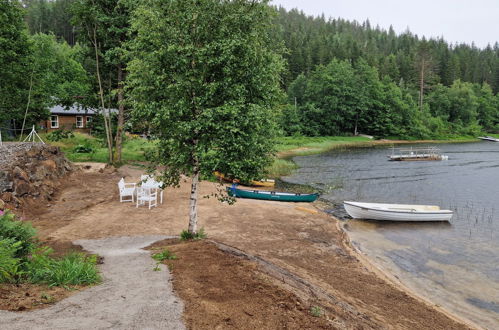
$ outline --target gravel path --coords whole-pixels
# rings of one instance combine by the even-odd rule
[[[97,240],[80,240],[73,242],[82,246],[86,250],[104,257],[104,263],[100,268],[104,280],[102,284],[80,292],[48,308],[31,312],[14,312],[0,311],[0,326],[1,330],[14,329],[165,329],[185,329],[182,320],[183,303],[173,294],[168,270],[161,264],[161,271],[154,271],[155,262],[150,256],[149,252],[141,249],[154,242],[166,238],[165,236],[137,236],[129,237],[108,238]]]

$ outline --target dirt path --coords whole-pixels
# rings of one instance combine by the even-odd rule
[[[282,280],[282,287],[295,293],[305,301],[321,304],[329,317],[346,328],[449,329],[463,329],[468,328],[439,311],[435,306],[424,303],[378,276],[348,248],[343,232],[337,228],[337,220],[319,212],[310,204],[240,200],[233,206],[223,204],[212,198],[200,198],[199,207],[200,226],[205,228],[209,238],[236,248],[267,262],[274,267],[284,270],[307,285],[301,288],[290,285]],[[122,167],[118,173],[92,173],[76,175],[69,180],[64,191],[50,208],[43,207],[39,212],[35,210],[25,214],[40,231],[42,239],[49,242],[71,241],[82,239],[143,235],[177,235],[187,227],[188,207],[190,188],[188,182],[182,183],[180,188],[165,190],[165,203],[154,209],[137,208],[130,203],[118,203],[116,183],[123,175],[127,182],[137,182],[143,171],[138,168]],[[215,184],[201,183],[200,195],[207,195],[215,191]],[[196,292],[186,298],[194,301],[199,298]],[[203,314],[197,313],[201,319]]]
[[[23,313],[0,311],[0,328],[6,330],[47,329],[185,329],[181,320],[183,308],[183,304],[172,292],[169,273],[163,265],[160,271],[154,271],[155,263],[151,258],[149,252],[141,249],[154,242],[165,238],[165,236],[136,236],[132,237],[109,238],[98,240],[80,240],[76,242],[88,251],[104,256],[104,263],[100,268],[104,280],[102,284],[78,293],[46,309]]]

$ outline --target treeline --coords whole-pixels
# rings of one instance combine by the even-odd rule
[[[276,32],[279,39],[283,40],[288,51],[285,57],[288,62],[288,72],[285,78],[286,86],[302,73],[310,73],[318,65],[328,65],[332,59],[348,60],[354,63],[361,57],[371,66],[377,68],[381,77],[387,77],[396,83],[418,85],[422,55],[427,61],[428,71],[426,75],[431,76],[430,82],[450,86],[456,80],[482,84],[484,82],[491,86],[495,94],[499,91],[499,42],[481,49],[473,45],[461,44],[450,44],[442,39],[430,39],[420,38],[409,31],[397,35],[391,26],[387,31],[377,27],[372,27],[368,20],[362,23],[340,19],[327,19],[323,16],[319,17],[308,16],[297,10],[288,11],[279,7],[276,22],[279,27]]]
[[[307,16],[296,10],[287,11],[279,7],[276,19],[276,38],[283,41],[288,51],[284,55],[288,64],[288,69],[283,79],[288,96],[288,103],[283,112],[281,124],[285,134],[329,135],[365,133],[379,137],[428,138],[441,138],[457,135],[475,135],[484,130],[492,132],[499,132],[499,100],[497,94],[499,87],[499,43],[482,49],[464,44],[452,45],[441,39],[430,39],[420,38],[408,31],[397,35],[391,27],[388,31],[370,25],[369,20],[361,24],[354,21]]]
[[[494,95],[488,83],[481,84],[465,82],[457,80],[449,87],[437,83],[426,96],[422,108],[418,105],[414,90],[406,87],[401,87],[386,77],[380,78],[379,72],[361,58],[354,63],[350,61],[334,59],[327,65],[320,65],[307,75],[301,74],[288,87],[289,103],[283,110],[281,118],[281,125],[287,135],[325,136],[364,133],[378,137],[421,138],[441,138],[459,135],[468,135],[475,136],[484,130],[495,131],[499,130],[499,97]]]
[[[90,95],[92,87],[92,81],[84,67],[85,55],[82,47],[78,45],[72,47],[64,42],[59,42],[53,34],[36,33],[31,35],[27,33],[26,25],[24,21],[25,11],[20,3],[15,1],[1,1],[0,6],[0,127],[14,129],[20,129],[24,123],[28,126],[48,117],[48,108],[56,104],[69,105]]]
[[[480,49],[473,45],[461,44],[452,45],[441,39],[426,40],[408,31],[398,35],[392,28],[386,30],[371,26],[369,22],[360,23],[323,17],[310,17],[296,10],[277,9],[272,33],[276,47],[285,46],[283,56],[287,62],[282,78],[282,87],[288,93],[279,114],[283,134],[330,135],[363,133],[383,137],[400,137],[435,138],[453,135],[475,135],[484,131],[499,132],[499,43]],[[0,121],[11,119],[21,120],[26,109],[30,109],[28,121],[33,122],[47,114],[47,107],[58,100],[68,103],[74,101],[94,106],[120,108],[122,128],[127,115],[123,86],[127,73],[126,65],[129,61],[124,44],[130,39],[128,7],[133,6],[135,1],[104,0],[93,5],[99,8],[98,12],[85,11],[82,0],[25,0],[2,2],[3,11],[8,7],[16,7],[1,23],[0,33],[6,33],[0,53],[0,80],[6,80],[0,87],[2,95]],[[94,50],[90,23],[98,27],[97,33],[100,49],[97,57],[101,62],[101,87],[95,78],[97,62]],[[19,31],[14,39],[10,35],[14,30]],[[15,83],[10,85],[6,83],[10,76]],[[98,98],[101,88],[105,99]],[[25,32],[27,26],[31,36]],[[18,19],[24,16],[24,23]]]

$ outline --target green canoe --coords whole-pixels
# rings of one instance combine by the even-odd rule
[[[234,197],[255,199],[266,200],[280,201],[291,202],[312,202],[316,200],[319,196],[317,193],[309,194],[290,193],[269,191],[252,190],[248,190],[240,189],[233,187],[227,187],[227,191],[229,195]]]

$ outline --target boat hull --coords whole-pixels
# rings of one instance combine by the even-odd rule
[[[287,202],[314,202],[318,198],[319,194],[302,194],[286,193],[269,191],[249,190],[227,187],[227,191],[229,195],[234,197],[264,200],[280,201]]]
[[[494,142],[499,142],[499,139],[497,138],[487,136],[485,137],[479,137],[477,138],[482,140]]]
[[[409,221],[416,222],[439,221],[448,221],[452,218],[453,212],[449,210],[433,210],[429,206],[427,210],[419,210],[411,209],[411,207],[419,207],[416,205],[412,205],[382,204],[350,202],[344,202],[344,207],[346,211],[352,218],[359,219],[363,219],[389,221]]]

